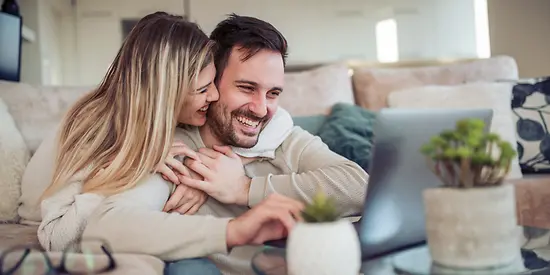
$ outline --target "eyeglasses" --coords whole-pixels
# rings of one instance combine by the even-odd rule
[[[112,252],[106,241],[99,239],[82,239],[71,243],[62,253],[61,257],[51,257],[40,245],[25,245],[13,247],[3,252],[0,256],[0,275],[14,275],[19,274],[23,275],[32,274],[32,275],[39,274],[50,275],[59,274],[82,275],[97,274],[114,270],[116,265]]]

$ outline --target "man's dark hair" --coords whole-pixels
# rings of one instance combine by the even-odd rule
[[[287,52],[287,41],[283,35],[272,25],[264,21],[257,18],[245,16],[240,16],[233,13],[228,16],[228,18],[220,22],[212,32],[209,38],[215,41],[217,45],[214,59],[217,72],[216,77],[216,81],[220,80],[224,70],[227,65],[232,49],[236,46],[243,51],[242,61],[246,61],[261,50],[270,50],[280,52],[283,60],[283,64],[286,64]]]

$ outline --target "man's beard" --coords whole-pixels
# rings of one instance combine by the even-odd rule
[[[269,115],[262,117],[257,116],[245,107],[242,107],[229,113],[227,110],[227,106],[218,102],[212,104],[208,110],[207,123],[211,131],[218,139],[221,142],[225,145],[244,148],[252,148],[257,144],[260,133],[262,132],[270,118]],[[260,122],[257,127],[261,127],[261,129],[252,141],[248,140],[243,140],[239,138],[234,127],[233,123],[236,119],[237,116],[245,117],[251,120]]]

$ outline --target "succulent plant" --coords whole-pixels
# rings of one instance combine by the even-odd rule
[[[510,143],[501,139],[499,135],[494,133],[488,133],[484,132],[485,124],[481,119],[465,119],[458,121],[454,130],[444,131],[438,135],[431,138],[429,142],[421,147],[421,152],[428,158],[430,169],[438,176],[445,186],[449,187],[466,188],[487,186],[491,186],[501,184],[503,180],[510,170],[512,161],[516,155],[516,152]]]
[[[302,212],[302,216],[305,222],[312,223],[316,223],[333,222],[339,220],[339,215],[337,212],[334,200],[331,198],[327,197],[325,193],[320,190],[313,198],[311,203],[306,204],[305,208]]]

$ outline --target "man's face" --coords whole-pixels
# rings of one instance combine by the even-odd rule
[[[263,49],[245,61],[241,61],[243,52],[234,47],[229,58],[228,63],[217,86],[220,96],[218,101],[210,104],[207,123],[214,135],[224,144],[237,147],[250,148],[257,144],[260,133],[270,120],[277,109],[279,95],[282,91],[284,83],[284,67],[282,55],[278,52]]]

